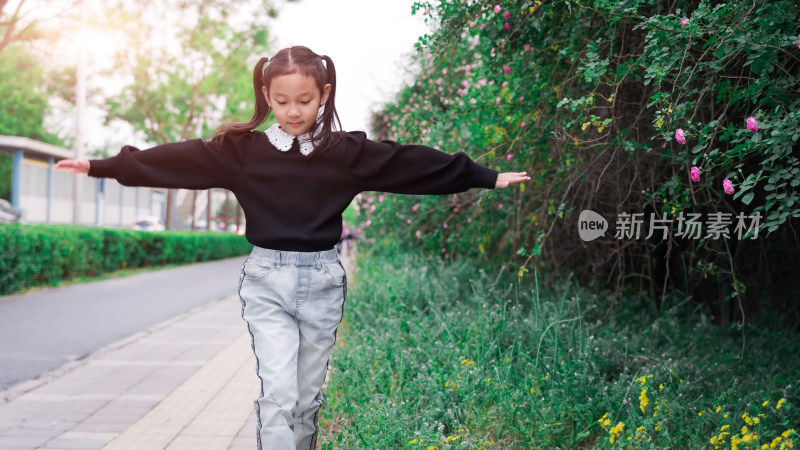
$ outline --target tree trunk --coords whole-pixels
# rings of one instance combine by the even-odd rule
[[[175,199],[175,189],[168,189],[167,192],[166,211],[165,224],[165,228],[169,230],[173,229],[173,214]]]

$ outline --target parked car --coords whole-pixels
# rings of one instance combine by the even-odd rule
[[[11,204],[5,199],[0,199],[0,222],[5,222],[5,223],[18,221],[21,215],[21,212],[13,208]]]
[[[136,219],[133,229],[137,230],[146,231],[164,231],[165,229],[164,225],[160,218],[156,216],[141,216]]]

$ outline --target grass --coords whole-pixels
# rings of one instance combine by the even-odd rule
[[[417,448],[428,449],[467,448],[732,448],[758,448],[774,442],[776,449],[800,444],[795,426],[800,423],[800,364],[796,331],[769,314],[743,328],[714,326],[693,310],[690,300],[672,298],[658,315],[635,297],[611,309],[602,292],[581,287],[568,279],[556,279],[532,272],[520,287],[510,269],[482,270],[464,260],[444,263],[436,258],[375,252],[359,257],[345,307],[345,315],[331,363],[332,371],[321,418],[323,448]]]

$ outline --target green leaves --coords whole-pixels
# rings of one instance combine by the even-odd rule
[[[54,285],[60,281],[80,277],[94,277],[104,273],[117,270],[170,264],[206,261],[245,254],[253,248],[244,237],[230,233],[162,232],[145,232],[123,229],[105,229],[96,227],[61,225],[24,225],[15,224],[0,224],[0,295],[12,293],[28,287]]]
[[[270,13],[269,2],[259,1],[241,5],[235,21],[226,16],[227,2],[200,0],[182,1],[180,6],[185,13],[175,23],[161,24],[142,23],[139,19],[145,13],[153,13],[158,7],[144,0],[131,2],[126,1],[112,6],[128,14],[128,19],[121,26],[135,44],[121,63],[132,78],[119,96],[108,100],[109,119],[118,118],[128,121],[138,130],[143,131],[152,143],[162,143],[208,136],[221,123],[246,121],[253,109],[252,65],[267,52],[267,34],[262,21]],[[171,35],[169,39],[162,38],[165,29]]]

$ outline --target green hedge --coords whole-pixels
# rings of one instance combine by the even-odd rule
[[[93,227],[65,225],[36,225],[0,224],[0,295],[16,292],[24,288],[43,285],[53,285],[62,280],[85,276],[93,277],[103,273],[121,269],[206,261],[246,254],[253,248],[242,236],[225,233],[202,233],[185,231],[147,232],[124,229],[109,229]]]

